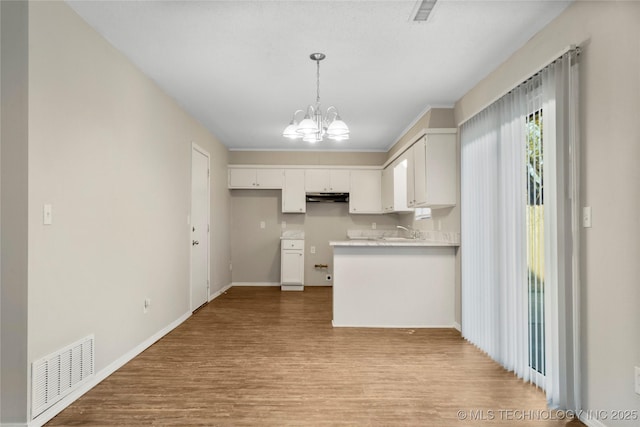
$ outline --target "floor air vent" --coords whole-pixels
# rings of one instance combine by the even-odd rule
[[[32,420],[75,389],[89,377],[94,374],[94,336],[90,335],[68,346],[33,363],[32,368]]]

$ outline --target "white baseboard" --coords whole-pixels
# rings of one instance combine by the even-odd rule
[[[453,328],[454,328],[458,331],[461,332],[461,325],[459,323],[455,322],[454,321]]]
[[[97,373],[78,389],[71,393],[28,423],[28,427],[41,427],[68,406],[88,391],[99,383],[149,347],[161,338],[170,332],[190,317],[192,313],[189,311],[155,334],[147,339],[131,350],[120,357]],[[22,426],[18,424],[2,424],[0,427],[13,427]]]
[[[251,286],[256,286],[256,287],[260,286],[264,287],[271,286],[281,286],[281,282],[232,282],[230,286],[231,287],[236,286],[240,287]]]
[[[581,410],[583,411],[579,411],[579,420],[588,427],[607,427],[606,425],[599,420],[595,418],[589,417],[589,414],[587,410]]]
[[[225,292],[230,288],[231,288],[232,284],[228,284],[220,289],[209,296],[208,302],[210,302],[214,299],[221,295]]]
[[[28,427],[28,424],[16,423],[0,423],[0,427]]]
[[[226,290],[231,287],[236,286],[240,287],[251,286],[263,287],[272,286],[281,286],[281,282],[233,282],[224,289]],[[328,287],[326,286],[332,287],[332,284],[329,282],[322,284],[306,284],[303,286],[316,287]]]
[[[357,328],[378,328],[385,329],[389,328],[404,329],[452,329],[455,327],[452,325],[360,325],[340,324],[336,324],[334,320],[332,320],[332,327]]]

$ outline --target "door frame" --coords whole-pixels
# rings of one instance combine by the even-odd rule
[[[192,141],[191,146],[190,153],[189,206],[188,236],[189,254],[189,309],[192,313],[196,307],[194,309],[192,300],[193,292],[193,279],[192,275],[193,259],[192,230],[192,210],[193,188],[192,184],[193,176],[193,156],[195,151],[207,157],[207,211],[208,223],[206,239],[207,259],[207,295],[205,304],[210,301],[211,273],[211,250],[210,246],[211,210],[211,176],[210,171],[211,157],[208,151]]]

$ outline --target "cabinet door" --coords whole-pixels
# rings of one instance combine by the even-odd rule
[[[304,176],[305,190],[308,192],[329,192],[329,171],[324,169],[309,169],[304,171]]]
[[[349,203],[350,213],[357,214],[373,213],[375,214],[382,213],[381,194],[381,170],[355,170],[351,172],[351,185]]]
[[[408,158],[402,157],[392,164],[393,166],[393,212],[409,212],[413,211],[413,208],[408,207],[407,201],[408,167]]]
[[[299,250],[281,250],[281,284],[304,284],[304,260],[303,251]]]
[[[382,171],[382,208],[384,213],[393,212],[394,198],[394,169],[392,165],[390,165]]]
[[[350,191],[350,170],[337,170],[329,170],[329,191],[334,192],[345,192],[345,193]]]
[[[406,166],[406,202],[408,207],[415,207],[415,179],[414,164],[413,153],[414,155],[413,146],[405,153],[405,157],[407,161]]]
[[[284,180],[282,194],[282,212],[287,213],[302,213],[306,212],[305,179],[305,171],[301,169],[288,169],[284,171]]]
[[[256,169],[228,169],[229,175],[228,188],[254,188],[256,185]]]
[[[256,169],[256,186],[260,188],[269,189],[281,189],[283,186],[283,169]]]
[[[427,136],[426,155],[426,197],[425,206],[438,207],[455,206],[457,199],[457,165],[456,134],[436,134]]]
[[[426,184],[427,180],[426,173],[426,141],[424,137],[414,144],[412,148],[413,152],[413,157],[414,189],[414,201],[415,207],[423,206],[427,203]]]

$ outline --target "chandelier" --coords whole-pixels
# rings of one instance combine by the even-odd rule
[[[331,105],[323,115],[320,104],[320,61],[327,57],[322,53],[312,53],[309,58],[317,62],[317,94],[315,106],[309,105],[302,120],[298,123],[296,117],[299,113],[303,113],[306,111],[300,110],[295,111],[290,123],[283,132],[282,136],[292,139],[297,139],[302,138],[304,142],[314,143],[322,141],[325,136],[330,139],[336,141],[349,140],[349,129],[345,122],[341,119],[336,108]]]

